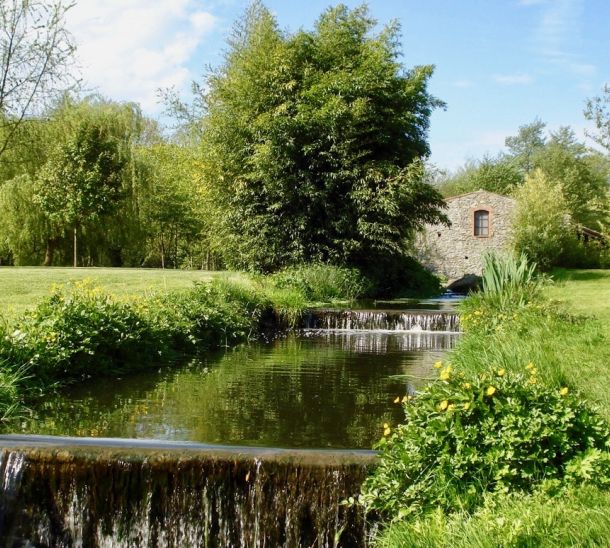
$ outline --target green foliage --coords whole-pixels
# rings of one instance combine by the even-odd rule
[[[318,262],[361,267],[365,272],[381,256],[401,257],[412,232],[424,223],[442,220],[440,195],[425,182],[423,166],[418,160],[429,153],[426,137],[430,113],[439,104],[426,90],[433,67],[425,66],[406,71],[398,62],[398,29],[392,25],[374,36],[375,23],[364,6],[350,11],[344,4],[325,11],[311,30],[288,34],[280,31],[271,13],[256,2],[235,30],[223,66],[209,76],[202,140],[203,172],[218,214],[214,216],[213,237],[222,243],[223,258],[229,267],[272,271],[288,265]]]
[[[15,322],[0,341],[0,359],[7,363],[26,367],[33,383],[47,384],[59,380],[71,380],[87,375],[103,375],[115,372],[149,367],[178,353],[231,345],[258,336],[266,325],[275,325],[279,314],[296,316],[302,309],[290,309],[287,302],[280,301],[277,313],[273,303],[264,292],[245,285],[221,280],[217,280],[207,284],[199,284],[191,290],[141,298],[114,298],[87,282],[76,282],[73,287],[58,287],[52,295]]]
[[[0,217],[0,257],[9,258],[15,265],[36,264],[41,261],[51,230],[50,224],[34,205],[37,189],[36,183],[27,175],[20,175],[0,186],[0,209],[3,213]]]
[[[569,127],[562,127],[556,132],[552,132],[546,146],[535,155],[534,162],[535,168],[541,170],[550,180],[560,182],[560,188],[565,200],[566,208],[574,222],[596,229],[608,224],[609,206],[608,186],[610,173],[609,165],[602,161],[598,161],[598,154],[589,151],[585,145],[577,141],[574,133]]]
[[[548,387],[539,381],[535,366],[530,363],[517,372],[495,369],[490,363],[486,372],[476,376],[465,375],[448,365],[441,370],[439,380],[432,382],[415,399],[405,402],[405,423],[390,431],[388,427],[377,447],[380,452],[380,465],[363,485],[360,500],[367,510],[375,510],[391,520],[414,516],[441,509],[445,512],[472,511],[483,503],[486,493],[532,492],[542,486],[580,485],[588,482],[610,486],[610,432],[605,421],[566,388]]]
[[[485,190],[503,195],[511,195],[523,182],[523,176],[514,164],[503,157],[491,158],[486,156],[482,160],[468,163],[455,174],[439,183],[439,188],[443,195],[449,197],[480,190]]]
[[[610,151],[610,85],[605,84],[600,95],[587,101],[585,112],[585,116],[587,120],[593,121],[596,127],[596,133],[591,135],[597,143]]]
[[[415,521],[404,521],[393,524],[376,539],[376,545],[380,548],[393,548],[399,546],[419,547],[448,546],[459,548],[554,548],[560,546],[573,546],[590,547],[607,545],[610,534],[610,517],[606,509],[610,503],[610,492],[589,486],[585,486],[563,491],[560,497],[550,497],[542,491],[526,496],[519,494],[487,497],[484,506],[474,514],[458,513],[447,515],[437,512]]]
[[[536,263],[530,263],[524,253],[518,255],[514,254],[500,255],[493,253],[488,253],[483,257],[482,287],[484,292],[483,299],[487,306],[493,307],[496,313],[509,313],[530,303],[540,300],[541,280],[536,277]]]
[[[543,150],[546,144],[546,138],[543,132],[547,124],[536,118],[532,123],[523,125],[518,128],[518,132],[516,136],[510,136],[505,139],[505,144],[509,151],[509,157],[513,164],[525,175],[534,170],[536,166],[535,159],[538,154]]]
[[[310,302],[327,302],[337,300],[354,300],[365,295],[369,289],[366,281],[357,270],[321,264],[287,268],[271,276],[272,284],[281,289],[290,288],[297,289]]]
[[[158,340],[152,326],[127,303],[116,301],[88,283],[78,283],[70,290],[58,288],[35,308],[24,315],[0,344],[0,356],[8,363],[25,365],[30,375],[34,376],[37,383],[62,378],[76,378],[85,374],[106,374],[118,370],[127,362],[143,365],[164,349],[163,342]]]
[[[571,246],[576,244],[576,234],[570,223],[569,211],[560,184],[552,180],[540,170],[536,170],[533,174],[527,176],[525,184],[520,188],[516,195],[517,201],[517,208],[514,223],[513,244],[516,251],[525,254],[529,260],[535,262],[542,270],[547,270],[558,263],[563,253]]]

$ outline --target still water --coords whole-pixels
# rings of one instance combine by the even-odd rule
[[[299,448],[370,448],[381,436],[383,423],[397,424],[404,416],[400,405],[394,403],[395,398],[411,392],[433,375],[432,364],[443,356],[457,341],[456,334],[427,332],[319,331],[299,332],[270,342],[251,345],[216,353],[178,368],[169,368],[121,378],[81,383],[47,399],[19,426],[22,433],[35,434],[154,439],[226,444]]]

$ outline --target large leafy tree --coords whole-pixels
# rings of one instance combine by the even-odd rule
[[[72,229],[73,235],[73,265],[78,266],[78,233],[88,223],[97,222],[113,213],[117,207],[123,191],[123,171],[129,160],[131,140],[139,115],[133,113],[133,106],[85,101],[79,105],[64,107],[68,113],[62,120],[66,135],[51,152],[47,161],[38,175],[39,186],[36,198],[45,216],[60,230]]]
[[[232,267],[272,270],[286,264],[317,260],[365,267],[383,256],[403,256],[407,239],[424,223],[443,220],[441,196],[425,180],[421,159],[429,154],[427,135],[430,113],[441,104],[426,91],[433,68],[425,65],[406,71],[398,61],[398,27],[393,23],[374,35],[375,23],[364,6],[351,10],[342,5],[326,10],[311,30],[288,34],[280,31],[272,15],[260,3],[254,3],[236,28],[223,65],[208,77],[202,135],[205,179],[218,209],[213,233],[223,242],[225,262]]]

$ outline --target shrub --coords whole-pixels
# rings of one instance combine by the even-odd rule
[[[314,264],[288,268],[275,274],[271,278],[272,283],[279,289],[292,289],[300,291],[309,302],[327,302],[337,300],[354,300],[364,295],[368,289],[368,284],[364,277],[355,269],[322,264]]]
[[[514,246],[517,252],[523,252],[530,260],[535,261],[542,270],[547,270],[556,265],[565,251],[576,244],[575,232],[570,222],[569,209],[560,184],[550,180],[541,170],[537,170],[527,176],[524,185],[516,192],[517,204],[516,216],[514,224]]]
[[[0,357],[12,364],[23,364],[28,368],[28,372],[39,380],[72,377],[87,373],[111,372],[126,362],[144,364],[156,353],[164,350],[163,341],[130,303],[116,301],[87,282],[78,282],[72,287],[55,289],[50,297],[40,302],[38,306],[24,315],[5,338],[0,346]]]
[[[380,451],[380,465],[363,485],[360,500],[367,510],[374,510],[391,519],[420,515],[438,509],[448,512],[471,511],[482,503],[486,493],[532,492],[544,482],[554,481],[562,485],[578,484],[589,481],[610,485],[609,429],[605,422],[565,388],[549,388],[541,384],[533,364],[525,365],[521,372],[513,373],[501,369],[470,377],[457,373],[448,365],[441,370],[439,379],[428,386],[416,398],[405,403],[405,424],[399,426],[392,432],[388,426],[376,448]]]

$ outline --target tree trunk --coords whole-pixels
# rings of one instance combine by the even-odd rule
[[[74,253],[73,258],[73,265],[75,269],[78,265],[78,256],[77,235],[77,225],[74,226],[73,237],[73,249]]]
[[[56,244],[56,240],[53,238],[47,238],[46,243],[45,256],[43,266],[47,267],[52,266],[55,250]]]
[[[165,251],[163,235],[161,232],[160,239],[160,244],[161,262],[161,266],[163,270],[165,267]]]

